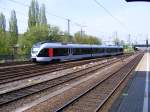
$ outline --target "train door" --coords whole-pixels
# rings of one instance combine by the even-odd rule
[[[69,52],[68,50],[69,54],[70,55],[68,55],[70,60],[71,58],[72,60],[72,48],[68,48]]]
[[[90,51],[91,54],[92,59],[94,56],[94,48],[91,47],[91,53]]]

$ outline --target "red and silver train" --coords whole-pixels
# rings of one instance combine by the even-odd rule
[[[107,56],[118,55],[123,54],[123,47],[121,46],[112,46],[96,45],[78,44],[69,44],[57,43],[43,42],[39,42],[41,43],[34,44],[31,51],[31,57],[32,61],[37,62],[43,62],[58,61],[75,60],[86,58],[90,58],[101,57]]]

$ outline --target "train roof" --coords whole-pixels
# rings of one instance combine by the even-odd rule
[[[62,47],[65,48],[69,47],[74,48],[88,48],[92,47],[99,48],[124,48],[122,46],[108,45],[96,45],[82,44],[72,44],[68,43],[70,44],[66,43],[57,43],[43,42],[39,42],[41,43],[34,44],[33,47],[37,47],[36,46],[40,47],[41,46],[46,48],[55,47],[53,48],[58,48]]]

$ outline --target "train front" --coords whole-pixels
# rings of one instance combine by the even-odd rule
[[[48,47],[49,44],[47,43],[36,43],[38,44],[34,44],[31,50],[31,58],[33,62],[50,62],[52,60],[53,56],[53,49]]]
[[[34,44],[31,50],[31,59],[34,63],[35,62],[37,61],[37,57],[41,48],[41,44],[39,43],[35,44]]]

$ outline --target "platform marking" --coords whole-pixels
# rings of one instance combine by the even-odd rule
[[[147,62],[146,67],[147,65],[146,70],[146,77],[145,88],[144,99],[143,108],[143,112],[148,112],[148,92],[149,78],[149,53],[147,53],[147,59],[146,60]]]

